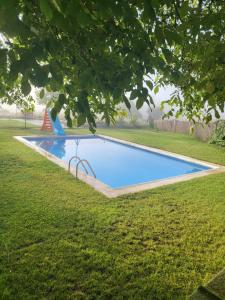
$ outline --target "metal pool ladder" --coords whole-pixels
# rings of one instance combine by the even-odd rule
[[[76,179],[78,176],[78,169],[80,163],[84,169],[87,175],[88,173],[88,171],[85,165],[86,164],[90,170],[94,177],[95,179],[96,177],[96,175],[94,171],[89,162],[85,159],[80,159],[78,156],[74,155],[76,156],[72,156],[70,160],[69,159],[68,172],[70,172],[71,162],[73,159],[77,159],[78,161],[76,165]]]

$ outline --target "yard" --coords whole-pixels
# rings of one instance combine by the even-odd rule
[[[44,134],[36,128],[23,129],[23,123],[12,121],[0,121],[0,298],[5,299],[145,299],[155,300],[183,299],[201,284],[205,283],[225,266],[225,173],[203,177],[198,179],[112,199],[107,198],[84,183],[76,180],[64,170],[49,161],[24,145],[13,139],[13,135],[23,135]],[[225,149],[201,142],[192,137],[179,134],[137,129],[101,129],[100,133],[190,156],[195,158],[225,165]],[[69,133],[84,133],[88,130],[68,130]]]

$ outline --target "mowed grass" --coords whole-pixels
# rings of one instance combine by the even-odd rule
[[[161,299],[185,299],[199,284],[204,284],[225,265],[225,174],[212,175],[185,182],[113,199],[108,199],[81,181],[77,181],[65,171],[21,143],[13,139],[12,135],[24,135],[41,134],[36,127],[24,131],[22,123],[10,121],[0,121],[0,299]],[[117,137],[218,163],[225,164],[225,149],[200,142],[191,137],[178,134],[157,132],[149,130],[119,130],[105,129],[98,132]],[[84,133],[85,130],[68,131],[72,133]]]

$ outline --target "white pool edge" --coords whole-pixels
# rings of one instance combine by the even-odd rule
[[[109,198],[114,198],[125,194],[134,193],[151,189],[172,184],[190,180],[192,179],[214,174],[225,172],[225,167],[221,165],[215,164],[174,153],[168,151],[142,145],[119,139],[107,136],[101,135],[95,135],[95,137],[98,137],[134,147],[148,151],[149,151],[179,159],[192,163],[198,164],[212,168],[209,170],[205,170],[195,173],[182,175],[165,179],[162,179],[144,183],[129,186],[122,188],[113,189],[97,179],[91,176],[87,175],[83,172],[79,170],[78,178],[91,186],[96,190],[102,193]],[[43,149],[33,144],[26,139],[29,138],[47,138],[51,137],[56,138],[56,136],[42,136],[35,135],[31,136],[14,136],[15,139],[22,143],[31,148],[51,161],[68,171],[68,164],[59,158]],[[66,135],[71,138],[74,137],[93,137],[93,135]],[[72,175],[76,177],[76,171],[74,167],[71,167],[70,172]],[[61,136],[61,138],[65,138],[65,136]]]

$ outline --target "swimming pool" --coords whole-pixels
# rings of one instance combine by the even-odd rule
[[[152,186],[157,186],[158,183],[166,183],[171,181],[181,181],[180,179],[188,179],[210,173],[218,167],[215,165],[191,159],[183,156],[177,155],[161,150],[125,142],[120,140],[102,136],[88,136],[32,137],[22,137],[22,141],[42,154],[46,155],[49,159],[56,159],[55,162],[68,169],[70,159],[74,156],[87,160],[94,172],[92,173],[89,167],[85,165],[89,175],[85,175],[84,168],[80,162],[78,170],[78,177],[84,180],[99,190],[108,195],[119,195],[127,192],[131,192],[140,189],[142,190]],[[75,175],[76,166],[79,160],[75,158],[71,160],[71,172]]]

